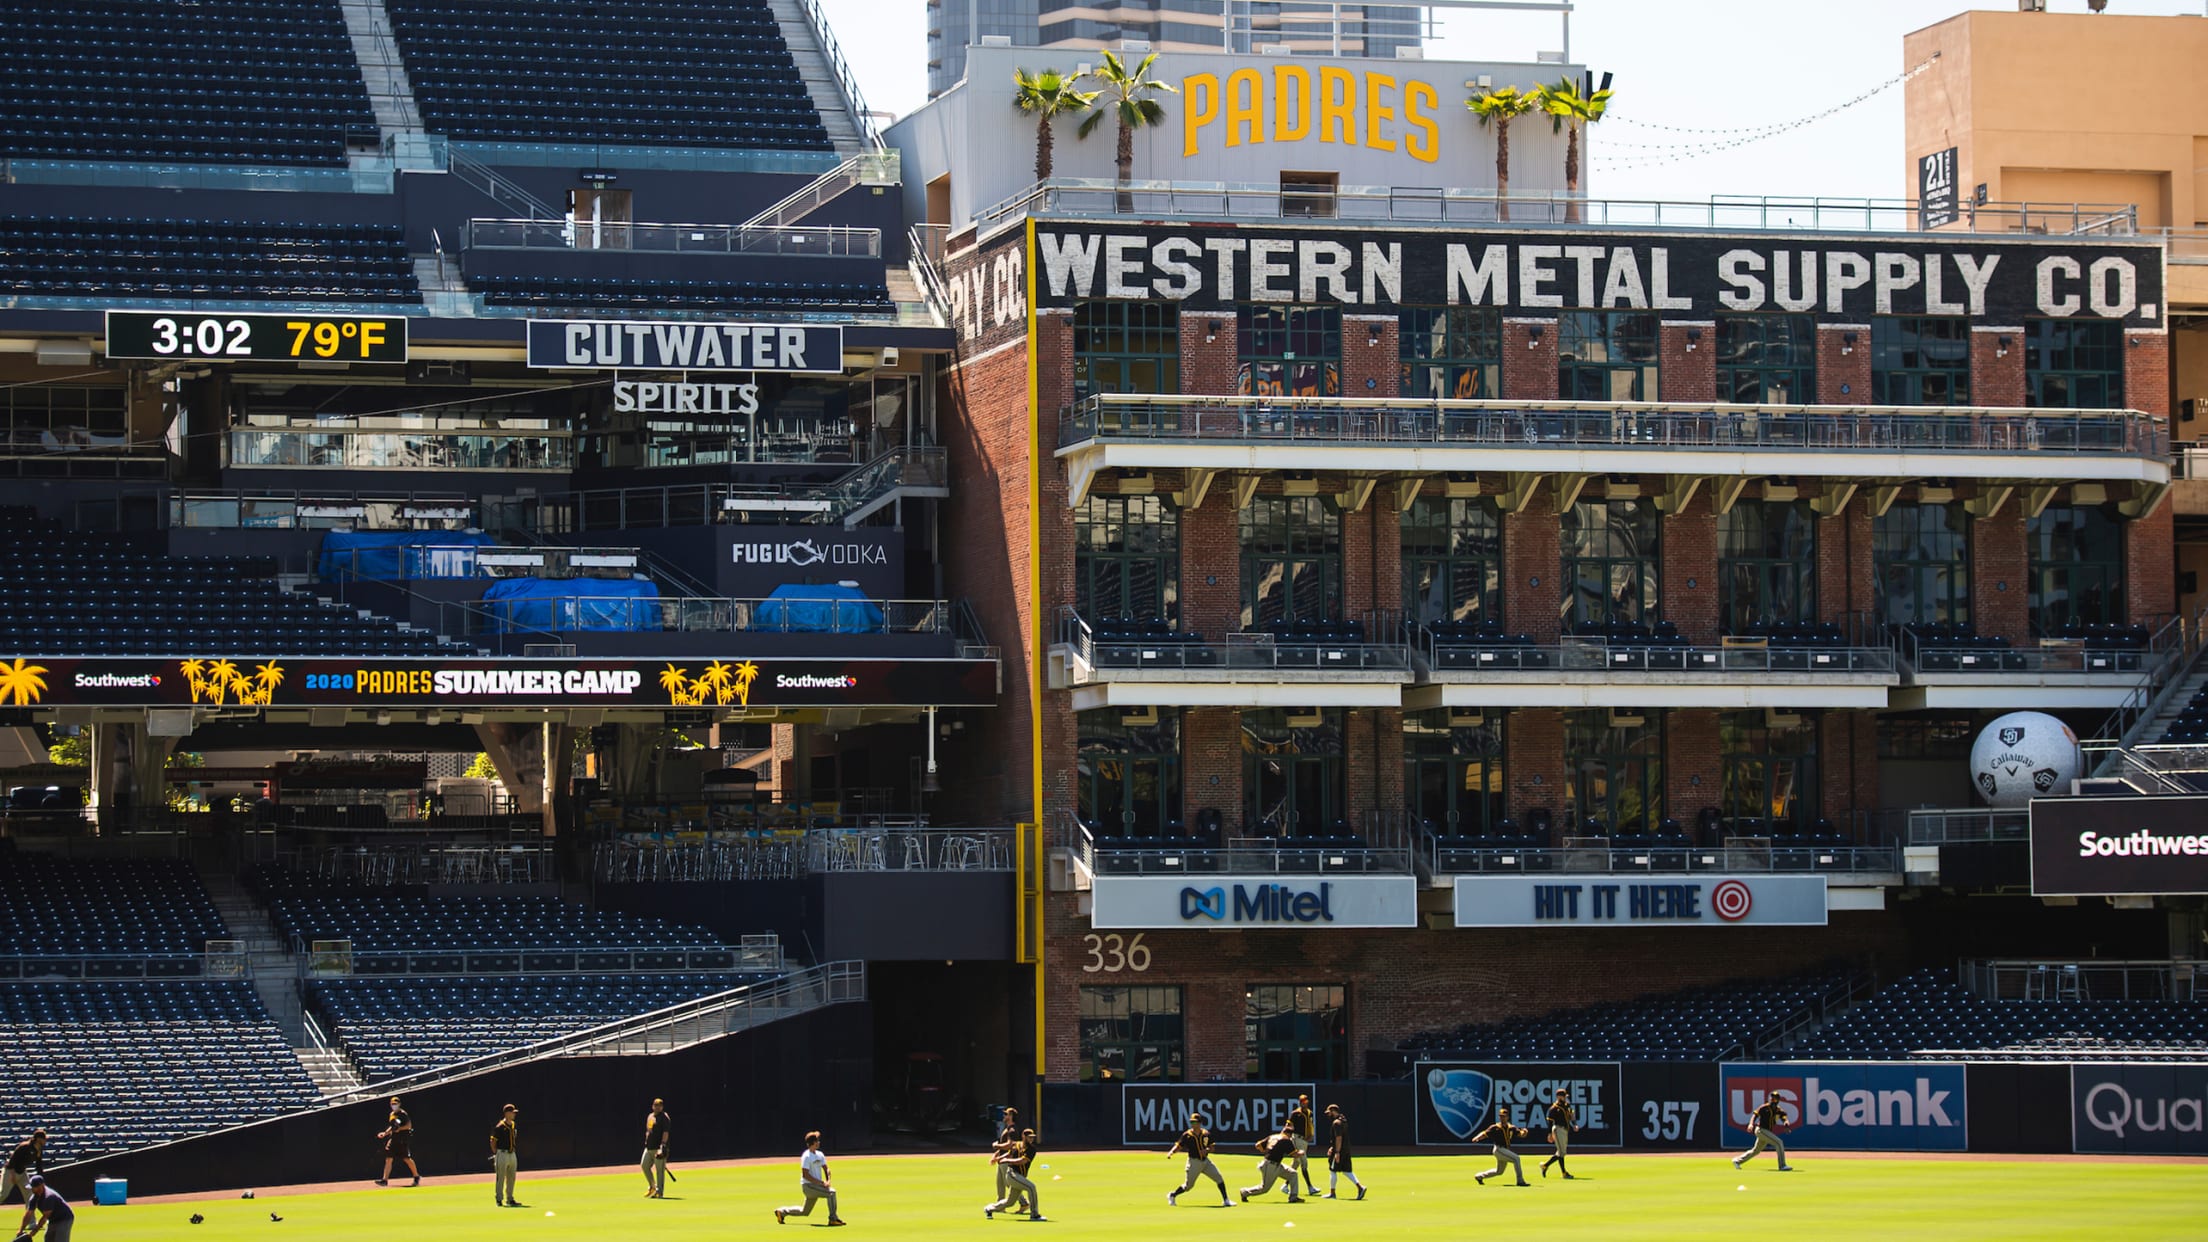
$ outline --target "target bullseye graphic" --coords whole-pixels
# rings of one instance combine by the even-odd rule
[[[1727,880],[1717,885],[1711,892],[1711,909],[1724,921],[1738,921],[1747,916],[1753,906],[1752,895],[1747,885],[1740,880]]]

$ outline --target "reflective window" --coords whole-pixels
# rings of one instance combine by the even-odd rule
[[[1816,715],[1759,710],[1719,713],[1721,765],[1720,810],[1736,835],[1761,835],[1765,830],[1808,831],[1817,816],[1818,792],[1815,769]]]
[[[1897,503],[1873,520],[1873,569],[1879,615],[1887,624],[1962,624],[1971,621],[1969,545],[1970,520],[1960,504]]]
[[[1073,318],[1074,382],[1077,397],[1098,393],[1176,393],[1179,389],[1179,306],[1175,303],[1156,301],[1088,301],[1077,306]]]
[[[1340,394],[1341,310],[1337,307],[1293,307],[1246,303],[1239,305],[1238,338],[1238,394],[1262,396],[1335,396]]]
[[[1716,392],[1718,401],[1757,404],[1807,404],[1815,392],[1815,331],[1813,318],[1806,315],[1721,315],[1716,316]]]
[[[1569,310],[1560,314],[1558,326],[1558,398],[1580,401],[1653,401],[1659,398],[1657,317],[1645,312]]]
[[[1912,317],[1874,316],[1871,331],[1873,405],[1970,405],[1970,323],[1963,317]]]
[[[1461,307],[1451,308],[1403,307],[1398,311],[1401,370],[1401,395],[1425,399],[1492,399],[1500,396],[1501,338],[1501,309]]]
[[[1401,562],[1406,616],[1417,625],[1444,622],[1472,623],[1501,618],[1502,554],[1501,520],[1494,506],[1481,498],[1421,497],[1403,514],[1401,524]]]
[[[1653,832],[1665,816],[1663,780],[1664,712],[1652,709],[1597,709],[1565,712],[1566,801],[1562,836]]]
[[[2036,633],[2053,636],[2067,624],[2121,623],[2127,620],[2124,603],[2123,532],[2120,522],[2099,506],[2049,507],[2027,522],[2029,605]]]
[[[1304,985],[1253,984],[1246,989],[1246,1079],[1254,1082],[1337,1081],[1353,1073],[1349,1058],[1345,985],[1336,984]]]
[[[1332,499],[1320,497],[1257,496],[1240,512],[1242,629],[1252,629],[1283,621],[1338,619],[1341,599],[1341,518]]]
[[[1081,820],[1098,835],[1146,838],[1185,835],[1181,775],[1181,710],[1158,708],[1154,720],[1139,718],[1132,721],[1119,709],[1088,710],[1077,714],[1077,793]]]
[[[1485,834],[1505,816],[1504,712],[1496,711],[1476,716],[1461,709],[1433,709],[1405,714],[1404,745],[1406,769],[1405,796],[1413,818],[1441,836]]]
[[[1185,1069],[1182,989],[1177,986],[1144,986],[1140,987],[1085,987],[1079,988],[1080,1082],[1133,1080],[1181,1081]]]
[[[1815,620],[1816,519],[1806,502],[1740,502],[1719,518],[1719,573],[1722,586],[1720,623],[1725,633],[1746,634],[1751,626]]]
[[[1346,816],[1344,713],[1339,709],[1309,710],[1247,710],[1241,713],[1245,799],[1244,833],[1274,837],[1344,836],[1349,832]]]
[[[2035,407],[2097,409],[2119,409],[2125,404],[2123,326],[2115,321],[2074,319],[2040,319],[2028,321],[2025,332],[2027,404]]]
[[[1582,501],[1562,515],[1560,541],[1563,594],[1562,617],[1565,625],[1653,622],[1658,608],[1659,516],[1651,499]]]
[[[1093,624],[1098,618],[1172,619],[1176,616],[1179,561],[1179,511],[1159,496],[1091,496],[1078,512],[1075,530],[1075,588],[1077,612]]]

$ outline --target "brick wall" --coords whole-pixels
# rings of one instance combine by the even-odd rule
[[[1239,627],[1240,603],[1238,514],[1234,507],[1230,479],[1222,478],[1213,485],[1203,505],[1180,511],[1181,554],[1179,595],[1181,624],[1215,642]]]
[[[1816,520],[1817,579],[1817,616],[1823,621],[1838,621],[1853,612],[1866,612],[1872,608],[1873,574],[1871,520],[1867,500],[1859,491],[1837,515]]]
[[[1718,636],[1718,616],[1721,594],[1717,562],[1717,531],[1712,490],[1718,480],[1709,480],[1681,512],[1661,518],[1659,579],[1662,589],[1661,617],[1674,623],[1691,643],[1714,644]]]
[[[1510,712],[1505,732],[1506,814],[1524,824],[1528,812],[1536,808],[1547,808],[1561,826],[1564,810],[1566,777],[1562,712],[1556,709],[1522,708]]]
[[[1872,403],[1870,332],[1867,324],[1852,325],[1823,325],[1816,329],[1816,401],[1822,405],[1867,405]],[[1857,338],[1852,348],[1844,340],[1851,333]]]
[[[1513,633],[1530,634],[1537,643],[1554,643],[1559,631],[1558,603],[1562,597],[1560,575],[1560,525],[1554,509],[1554,492],[1545,484],[1522,512],[1503,515],[1503,573],[1502,596],[1507,627]]]
[[[1184,817],[1193,829],[1201,809],[1219,809],[1231,836],[1243,819],[1243,758],[1239,710],[1231,708],[1190,708],[1184,712],[1182,729]]]
[[[1342,984],[1348,989],[1350,1073],[1362,1073],[1367,1048],[1391,1048],[1408,1035],[1474,1022],[1491,1022],[1739,979],[1776,976],[1812,968],[1835,958],[1898,964],[1907,958],[1903,921],[1891,912],[1840,912],[1823,928],[1676,928],[1631,935],[1599,930],[1503,930],[1153,931],[1140,933],[1150,964],[1148,970],[1087,973],[1081,968],[1092,963],[1087,920],[1075,913],[1075,894],[1051,894],[1047,903],[1047,1078],[1072,1082],[1079,1071],[1078,999],[1081,986],[1165,985],[1182,987],[1187,1081],[1245,1077],[1245,990],[1252,984]]]
[[[1507,399],[1534,400],[1555,400],[1558,392],[1557,361],[1557,324],[1555,320],[1510,319],[1504,322],[1502,334],[1502,396]],[[1538,326],[1542,335],[1537,339],[1532,337],[1531,330]]]
[[[1665,716],[1666,747],[1665,778],[1666,813],[1691,831],[1702,808],[1719,805],[1720,781],[1720,737],[1717,711],[1708,709],[1672,709]]]
[[[1980,633],[2025,641],[2029,634],[2028,587],[2025,530],[2021,503],[2013,497],[1995,516],[1973,520],[1970,535],[1972,618]]]
[[[1363,709],[1346,712],[1346,806],[1353,830],[1361,831],[1375,811],[1386,815],[1399,811],[1404,807],[1403,713],[1396,709]]]
[[[2176,610],[2174,529],[2174,505],[2166,498],[2152,513],[2131,522],[2126,532],[2126,600],[2131,619],[2141,622]],[[2172,410],[2170,335],[2130,331],[2125,337],[2125,403],[2128,407],[2164,418],[2166,426]]]
[[[1237,315],[1231,311],[1184,311],[1180,319],[1180,390],[1185,395],[1232,395],[1237,387]]]
[[[2023,333],[2019,327],[1974,327],[1970,335],[1971,405],[2014,408],[2026,405],[2025,350],[2022,345]],[[2000,344],[2004,338],[2010,343],[2004,352]]]
[[[1875,810],[1879,804],[1876,758],[1876,713],[1868,711],[1830,710],[1823,712],[1816,741],[1822,812],[1844,831],[1852,831],[1852,812]]]
[[[1659,328],[1659,376],[1660,398],[1667,402],[1706,402],[1716,400],[1715,353],[1715,323],[1703,321],[1665,321]],[[1689,332],[1699,336],[1698,340],[1689,340]]]
[[[2168,419],[2172,411],[2171,337],[2166,334],[2128,331],[2125,335],[2125,405],[2129,408]]]
[[[1393,316],[1344,315],[1342,330],[1342,396],[1357,399],[1394,397],[1398,395],[1401,383],[1399,351],[1399,321]]]

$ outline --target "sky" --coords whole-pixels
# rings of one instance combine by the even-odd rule
[[[1682,145],[1733,141],[1738,135],[1678,133],[1768,126],[1817,116],[1902,74],[1902,37],[1966,9],[2015,10],[2017,0],[1576,0],[1570,23],[1571,58],[1615,77],[1611,116],[1591,130],[1588,191],[1599,198],[1702,202],[1716,195],[1853,199],[1910,197],[1915,191],[1903,159],[1902,87],[1894,84],[1831,115],[1734,148],[1690,155]],[[926,102],[924,0],[819,0],[873,110],[904,115]],[[1531,60],[1538,50],[1562,49],[1557,15],[1444,11],[1446,25],[1428,58]],[[2208,0],[2110,0],[2109,13],[2203,15]],[[2049,11],[2085,12],[2087,0],[2048,0]]]

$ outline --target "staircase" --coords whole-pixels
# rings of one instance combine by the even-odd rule
[[[379,128],[385,136],[423,133],[423,124],[383,0],[342,0],[341,9]]]
[[[2196,664],[2181,676],[2175,689],[2164,696],[2158,709],[2125,740],[2131,746],[2153,745],[2159,742],[2165,731],[2185,710],[2195,694],[2208,685],[2208,661]]]
[[[323,1097],[341,1096],[363,1089],[366,1084],[341,1053],[326,1048],[294,1048],[295,1055]]]
[[[262,906],[227,872],[201,870],[201,882],[223,920],[231,939],[242,941],[252,969],[252,983],[259,998],[279,1026],[299,1062],[324,1096],[360,1089],[362,1082],[342,1056],[321,1046],[309,1032],[299,988],[295,962],[285,940],[271,922]]]
[[[771,0],[771,7],[786,44],[837,155],[847,158],[877,148],[879,143],[865,127],[864,104],[819,11],[816,0]]]
[[[441,254],[412,256],[413,271],[425,305],[433,317],[444,318],[477,317],[477,307],[459,272],[457,263],[452,257]]]

